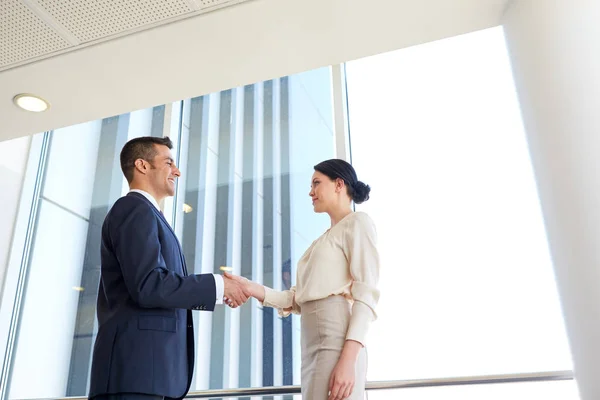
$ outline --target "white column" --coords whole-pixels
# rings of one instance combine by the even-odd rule
[[[203,112],[206,117],[202,130],[202,134],[207,133],[207,149],[201,153],[206,155],[206,161],[201,164],[201,176],[204,180],[199,184],[204,187],[204,223],[202,227],[202,242],[196,245],[201,248],[201,273],[214,273],[214,244],[216,221],[216,209],[218,177],[218,141],[220,125],[219,115],[220,111],[220,93],[213,93],[205,100]],[[195,369],[196,381],[196,390],[207,390],[210,385],[210,375],[211,351],[210,346],[196,346],[196,365]],[[211,343],[213,314],[209,312],[202,312],[198,314],[197,334],[198,342]]]
[[[273,79],[273,100],[272,98],[273,110],[273,198],[273,289],[282,291],[282,238],[281,227],[282,219],[281,212],[282,208],[281,185],[282,174],[281,169],[281,83],[280,79]],[[283,351],[282,323],[281,319],[275,310],[272,315],[274,319],[273,330],[274,383],[275,387],[283,384]],[[281,398],[276,396],[275,399]]]
[[[263,195],[264,173],[263,169],[264,123],[263,82],[255,84],[254,103],[255,107],[254,112],[254,175],[253,196],[254,200],[253,205],[253,239],[252,280],[259,283],[263,284],[263,273],[264,269],[263,262],[263,223],[264,219],[263,212]],[[252,315],[251,333],[253,346],[251,356],[251,386],[256,387],[262,386],[263,382],[262,365],[263,367],[263,311],[259,306],[259,302],[255,299],[251,299]],[[257,400],[262,399],[262,397],[253,397],[252,400]]]
[[[347,95],[346,82],[345,65],[341,64],[331,66],[332,95],[333,111],[334,133],[334,141],[336,158],[342,159],[350,162],[351,158],[349,142],[349,124],[347,112]]]
[[[503,22],[538,186],[563,311],[573,357],[575,373],[582,400],[600,399],[600,282],[600,13],[600,0],[515,0],[507,10]]]
[[[191,101],[187,100],[165,104],[163,127],[163,137],[169,137],[173,144],[172,154],[177,166],[181,169],[187,162],[187,152],[181,151],[183,157],[183,161],[178,155],[180,149],[187,149],[189,139],[189,119],[184,127],[182,120],[183,116],[181,111],[182,107],[182,103],[189,109]],[[181,240],[182,236],[183,206],[182,200],[186,190],[185,185],[186,179],[183,177],[177,181],[176,194],[174,197],[166,197],[162,202],[161,207],[164,213],[165,217]],[[150,125],[152,122],[152,113],[153,109],[149,107],[150,117]],[[178,134],[181,128],[183,135]],[[151,131],[149,126],[147,132]],[[189,118],[189,111],[186,116]]]
[[[230,167],[229,182],[230,188],[229,192],[228,249],[228,265],[232,267],[232,274],[241,275],[242,210],[243,168],[244,91],[244,86],[232,90],[232,120],[230,138]],[[225,337],[223,383],[223,388],[238,388],[239,377],[240,315],[240,309],[231,309],[225,308]]]
[[[177,180],[176,197],[168,197],[172,202],[169,216],[174,223],[173,229],[181,242],[183,237],[184,215],[187,211],[185,205],[185,198],[187,190],[187,176],[184,175],[188,164],[188,154],[190,134],[191,99],[189,99],[165,105],[165,121],[164,135],[173,139],[177,137],[177,141],[173,143],[174,147],[172,153],[175,157],[178,168],[182,171],[182,176]],[[186,260],[188,267],[188,272],[192,273],[190,266],[194,260]],[[167,110],[168,106],[172,107],[167,116]],[[181,135],[177,134],[179,129],[181,129]],[[168,115],[171,121],[167,122]],[[178,111],[174,112],[175,107]]]

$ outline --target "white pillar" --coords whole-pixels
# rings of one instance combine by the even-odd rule
[[[573,358],[575,374],[582,400],[600,400],[600,270],[600,0],[514,0],[506,12],[503,23],[535,172],[565,321]]]
[[[230,136],[230,149],[229,196],[228,243],[228,265],[232,267],[233,275],[241,275],[242,240],[243,186],[244,119],[244,101],[245,87],[238,87],[232,90],[232,120]],[[239,388],[240,349],[240,308],[236,309],[225,309],[225,337],[223,383],[223,388]]]

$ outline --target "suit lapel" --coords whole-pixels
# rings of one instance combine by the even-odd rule
[[[151,207],[160,220],[162,220],[172,234],[177,244],[179,251],[183,269],[184,275],[186,276],[188,275],[187,268],[183,254],[183,251],[180,243],[174,231],[164,216],[164,214],[153,205],[146,197],[139,193],[135,192],[131,192],[126,195],[131,195],[139,198],[148,203]]]

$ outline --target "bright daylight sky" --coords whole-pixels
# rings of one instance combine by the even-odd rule
[[[562,370],[572,369],[540,208],[502,29],[495,28],[347,63],[352,156],[359,178],[372,186],[372,199],[357,209],[370,213],[377,224],[382,258],[381,295],[378,321],[373,324],[369,339],[369,380],[411,379]],[[561,382],[403,390],[396,392],[371,392],[369,399],[437,400],[508,399],[577,400],[578,396],[574,382]]]

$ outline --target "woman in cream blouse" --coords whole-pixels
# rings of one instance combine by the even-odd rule
[[[369,198],[370,187],[359,180],[353,167],[343,160],[331,159],[320,163],[314,167],[310,193],[315,213],[327,212],[331,219],[331,227],[312,243],[298,262],[296,285],[289,290],[277,291],[240,277],[228,276],[246,282],[246,295],[257,298],[264,306],[275,307],[284,318],[291,313],[301,314],[302,373],[301,377],[302,395],[304,399],[315,400],[363,399],[366,379],[366,361],[365,340],[369,326],[376,317],[375,308],[378,301],[379,257],[376,245],[376,231],[372,219],[364,212],[353,212],[352,202],[361,203]]]

